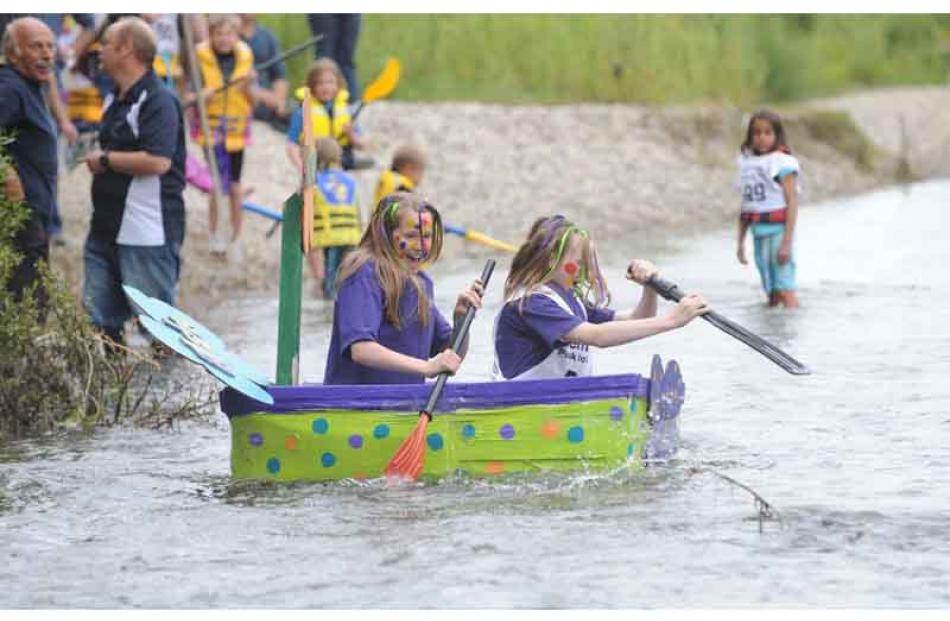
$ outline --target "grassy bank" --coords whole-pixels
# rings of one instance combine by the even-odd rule
[[[363,84],[372,79],[388,56],[397,56],[404,64],[403,79],[394,98],[415,101],[470,100],[511,103],[600,102],[679,103],[706,100],[730,101],[741,105],[764,101],[787,101],[824,95],[862,87],[946,82],[950,68],[950,15],[869,15],[865,16],[651,15],[373,15],[364,15],[357,57],[358,73]],[[276,14],[261,17],[261,21],[275,30],[286,48],[309,37],[309,30],[304,15]],[[299,81],[310,59],[302,54],[290,63],[295,81]]]

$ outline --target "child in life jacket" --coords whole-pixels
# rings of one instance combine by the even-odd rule
[[[741,146],[738,158],[738,187],[741,192],[741,208],[738,229],[737,258],[742,265],[747,264],[745,249],[745,234],[750,228],[754,239],[754,257],[770,307],[781,304],[787,308],[797,308],[799,304],[796,294],[795,268],[793,241],[798,214],[798,181],[800,174],[800,163],[791,154],[780,118],[770,110],[760,110],[753,114],[748,125],[746,137]]]
[[[386,197],[377,205],[358,247],[345,258],[339,274],[331,340],[328,354],[324,384],[387,384],[420,383],[445,371],[456,373],[468,348],[468,338],[457,353],[449,349],[453,330],[434,303],[433,283],[422,267],[437,260],[442,250],[443,232],[441,218],[437,210],[418,195],[398,192]],[[453,315],[455,324],[459,324],[470,305],[480,309],[483,292],[482,284],[477,280],[470,287],[459,294]]]
[[[378,181],[375,189],[374,202],[378,202],[387,195],[397,191],[413,191],[420,184],[424,174],[426,163],[425,156],[420,148],[412,145],[401,145],[394,153],[390,169],[383,172]]]
[[[344,170],[352,170],[355,164],[353,148],[361,149],[365,147],[366,140],[352,123],[348,103],[349,96],[343,76],[336,62],[324,56],[313,63],[306,74],[306,86],[310,91],[313,99],[311,115],[315,138],[328,137],[338,141],[343,151],[342,163]],[[291,115],[288,135],[287,153],[296,170],[303,173],[303,155],[302,151],[303,135],[303,121],[302,106],[298,106]],[[298,93],[298,97],[302,99],[302,94]]]
[[[253,54],[250,48],[239,39],[240,19],[233,14],[214,14],[208,20],[210,40],[196,45],[196,57],[201,73],[203,88],[200,96],[205,97],[211,136],[207,137],[199,131],[197,139],[202,146],[208,140],[212,140],[223,189],[229,196],[231,232],[230,245],[218,232],[218,207],[213,191],[209,197],[209,227],[211,251],[215,255],[231,254],[237,260],[241,260],[239,240],[242,227],[242,205],[244,194],[241,184],[244,155],[249,129],[249,120],[254,104],[252,89],[256,79]],[[224,90],[219,90],[226,82],[239,80]],[[191,95],[186,99],[193,100],[196,95]]]
[[[531,228],[529,236],[516,253],[505,286],[505,303],[495,320],[494,337],[495,359],[492,377],[498,380],[544,379],[593,375],[592,347],[609,347],[623,344],[681,327],[708,310],[705,300],[697,294],[686,295],[666,316],[656,317],[657,293],[645,285],[658,271],[649,261],[635,260],[628,265],[627,278],[644,286],[638,306],[628,311],[615,311],[607,308],[611,296],[599,267],[593,243],[588,233],[561,215],[538,219]]]
[[[329,138],[321,138],[316,141],[315,146],[317,159],[316,186],[314,210],[313,250],[307,255],[311,273],[316,281],[321,284],[324,299],[333,299],[338,269],[346,253],[354,248],[361,240],[362,228],[357,196],[357,182],[355,178],[341,169],[342,150],[336,141]]]

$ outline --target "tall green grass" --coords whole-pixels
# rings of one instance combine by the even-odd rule
[[[675,103],[708,100],[746,104],[762,101],[787,101],[869,86],[946,82],[950,68],[950,16],[912,15],[462,15],[371,15],[364,15],[357,57],[358,76],[364,85],[375,76],[388,56],[395,56],[403,62],[403,78],[393,98],[418,101],[469,100],[515,103],[528,102],[548,103],[586,101]],[[261,15],[261,22],[274,29],[286,47],[310,36],[304,15],[296,14]],[[289,64],[294,80],[299,83],[311,57],[302,53]]]

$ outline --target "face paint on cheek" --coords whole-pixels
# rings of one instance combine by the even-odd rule
[[[569,284],[573,285],[576,279],[576,276],[578,272],[578,265],[573,262],[564,263],[563,270],[567,277]]]

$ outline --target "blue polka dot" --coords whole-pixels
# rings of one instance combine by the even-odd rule
[[[567,437],[570,442],[575,443],[579,443],[583,441],[584,437],[584,431],[582,427],[578,426],[574,426],[569,429]]]
[[[499,434],[502,439],[506,440],[510,440],[514,438],[516,434],[514,427],[510,424],[504,424],[499,430]]]
[[[317,434],[323,434],[327,433],[329,426],[328,421],[324,418],[317,418],[312,423],[312,431]]]
[[[615,406],[610,408],[610,416],[612,420],[617,421],[621,421],[624,414],[622,408]]]
[[[475,437],[476,432],[475,425],[468,423],[463,425],[461,429],[461,434],[463,438],[470,439]]]
[[[635,447],[633,443],[632,443],[628,445],[627,452],[628,457],[630,457],[633,455]]]
[[[336,464],[336,457],[332,453],[326,452],[321,457],[321,462],[324,467],[329,468]]]
[[[384,424],[379,424],[373,429],[373,434],[374,438],[379,439],[384,439],[388,437],[390,433],[390,429],[388,425]]]
[[[427,443],[430,448],[434,451],[438,451],[442,449],[444,444],[441,434],[436,433],[432,433],[427,436]]]
[[[358,434],[353,434],[348,439],[348,443],[351,448],[358,449],[362,447],[363,443],[363,437]]]
[[[263,445],[263,436],[259,433],[251,433],[248,438],[250,445],[255,447]]]
[[[281,466],[280,460],[272,456],[267,462],[266,466],[268,471],[272,474],[276,474],[280,472]]]

